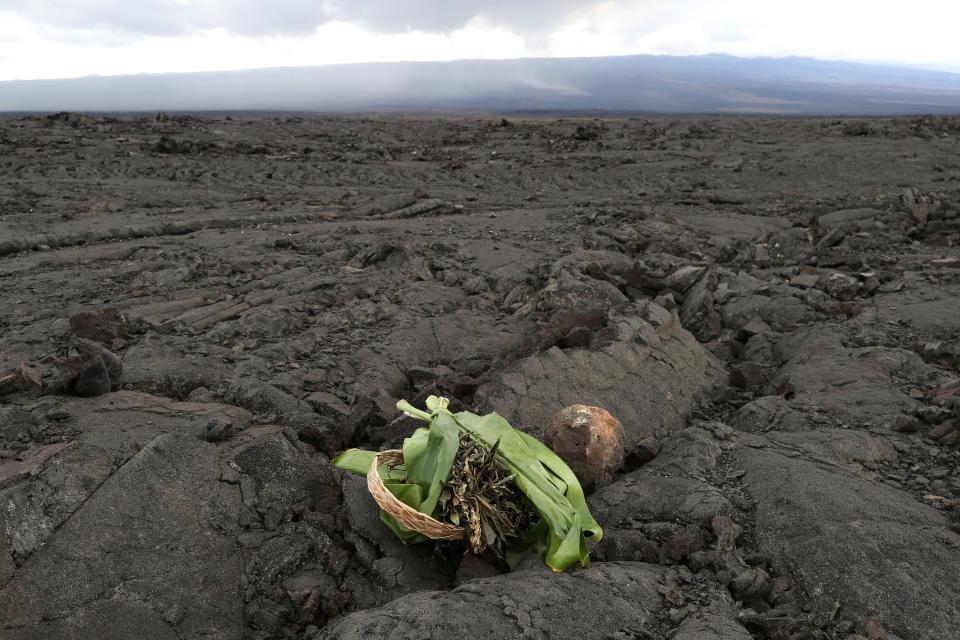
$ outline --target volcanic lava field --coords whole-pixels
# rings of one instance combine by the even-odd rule
[[[13,640],[141,638],[146,640],[499,638],[639,640],[948,640],[960,633],[960,118],[853,119],[381,117],[97,117],[65,114],[0,120],[0,636]],[[577,403],[606,407],[625,426],[626,462],[613,481],[587,495],[591,510],[605,530],[590,567],[554,573],[535,560],[510,573],[484,558],[400,544],[382,523],[363,479],[335,470],[329,459],[347,447],[394,448],[418,425],[394,408],[400,398],[420,407],[430,394],[446,396],[455,410],[494,411],[536,437],[559,409]]]

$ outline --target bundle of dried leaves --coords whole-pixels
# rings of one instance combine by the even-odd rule
[[[537,518],[536,512],[526,497],[516,487],[513,475],[496,461],[499,440],[489,449],[466,434],[462,434],[450,474],[444,485],[438,503],[436,519],[467,527],[467,537],[471,550],[476,554],[481,554],[488,548],[499,558],[505,559],[507,547],[526,532]]]

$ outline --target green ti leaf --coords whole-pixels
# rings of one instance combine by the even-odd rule
[[[366,476],[373,462],[376,452],[357,449],[349,449],[333,459],[332,463],[340,469],[359,475]]]

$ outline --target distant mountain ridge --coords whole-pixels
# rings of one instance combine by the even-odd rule
[[[0,112],[61,111],[311,111],[334,112],[367,111],[457,111],[522,112],[605,111],[677,114],[882,115],[931,114],[960,114],[960,74],[887,66],[793,58],[741,58],[725,55],[685,56],[641,56],[372,63],[217,72],[159,74],[0,82]]]

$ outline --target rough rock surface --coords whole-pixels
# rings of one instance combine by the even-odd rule
[[[547,640],[576,637],[608,637],[644,626],[660,606],[661,597],[658,589],[664,581],[665,569],[641,563],[604,563],[586,571],[580,569],[559,576],[544,568],[517,572],[507,575],[475,580],[448,592],[422,592],[400,598],[383,607],[353,614],[319,634],[318,639],[358,640],[386,636],[414,640],[426,637],[456,637],[475,634],[487,638],[521,637]]]
[[[677,317],[656,304],[646,303],[620,310],[611,317],[603,342],[594,349],[565,350],[555,346],[520,361],[493,376],[492,380],[476,391],[479,404],[496,411],[512,423],[540,437],[552,414],[568,405],[581,404],[604,407],[617,416],[624,428],[628,456],[647,437],[665,435],[682,427],[709,387],[721,380],[721,370],[713,357],[681,326]]]
[[[861,621],[876,620],[901,637],[948,637],[960,628],[960,614],[955,605],[955,593],[933,585],[955,585],[960,579],[960,565],[956,560],[960,536],[949,528],[949,519],[944,514],[889,487],[856,476],[841,468],[795,459],[769,451],[747,451],[739,461],[746,473],[742,481],[758,503],[755,534],[761,549],[772,555],[783,570],[800,578],[801,586],[822,611],[829,611],[836,600]],[[917,590],[916,584],[929,583],[932,588]]]
[[[699,613],[686,618],[679,626],[672,640],[751,640],[752,637],[747,630],[733,619],[730,606],[720,603]]]
[[[956,585],[960,583],[960,167],[957,163],[960,121],[946,118],[801,120],[377,118],[107,118],[57,114],[0,121],[0,638],[270,639],[376,637],[499,637],[710,640],[936,640],[957,637]],[[512,575],[492,557],[463,557],[463,548],[400,544],[383,525],[362,479],[331,469],[329,458],[347,446],[394,447],[418,425],[395,412],[400,397],[420,405],[430,393],[448,396],[454,409],[492,410],[539,437],[553,413],[576,402],[605,407],[625,429],[625,466],[588,500],[605,533],[588,568],[553,576],[531,557]]]
[[[116,472],[61,525],[53,539],[19,568],[15,576],[0,593],[0,609],[5,626],[19,637],[48,638],[53,637],[98,638],[110,633],[155,638],[200,637],[235,638],[243,626],[238,599],[243,560],[234,540],[239,532],[237,513],[242,509],[239,487],[220,482],[213,444],[198,443],[192,435],[169,434],[155,438]],[[210,590],[209,583],[218,584],[217,590]],[[61,586],[51,591],[53,581]]]

